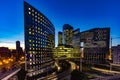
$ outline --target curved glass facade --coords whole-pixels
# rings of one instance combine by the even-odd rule
[[[50,70],[54,67],[53,53],[53,52],[52,48],[53,49],[55,45],[55,29],[53,25],[48,19],[47,17],[46,17],[40,12],[36,9],[30,5],[28,3],[24,2],[24,17],[25,39],[25,47],[26,55],[25,53],[26,59],[26,70],[30,73],[27,75],[31,76],[38,75],[38,74],[46,72]]]

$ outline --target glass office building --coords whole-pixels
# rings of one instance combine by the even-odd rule
[[[72,46],[72,42],[73,34],[73,27],[72,26],[68,24],[64,24],[63,27],[63,44],[66,45]]]
[[[49,21],[47,17],[45,17],[42,13],[26,2],[24,2],[24,22],[25,38],[25,52],[26,62],[25,67],[28,73],[27,74],[28,77],[31,77],[31,79],[33,80],[32,77],[33,77],[36,76],[36,79],[38,77],[47,75],[48,72],[55,68],[53,56],[53,49],[55,46],[55,29],[53,24]]]

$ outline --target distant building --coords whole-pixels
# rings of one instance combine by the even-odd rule
[[[63,45],[63,33],[62,32],[58,32],[58,46]]]
[[[86,62],[93,63],[105,63],[106,61],[106,57],[109,52],[109,47],[110,33],[110,28],[93,28],[95,29],[86,30],[88,31],[81,32],[81,37],[80,35],[81,39],[80,38],[81,42],[84,42],[84,47],[83,45],[84,49],[84,58]]]
[[[18,54],[22,54],[23,52],[22,47],[20,45],[20,41],[16,41],[16,50]]]
[[[72,46],[72,42],[73,34],[73,27],[72,26],[68,24],[64,24],[63,27],[63,41],[64,45],[67,45]]]
[[[60,46],[59,46],[55,48],[54,49],[54,57],[61,58],[69,58],[73,57],[73,48],[68,46],[62,45]]]
[[[12,55],[13,53],[16,57],[16,60],[19,61],[20,57],[25,55],[24,54],[24,53],[21,46],[20,45],[20,41],[16,41],[16,50],[12,50]]]
[[[113,59],[113,63],[116,64],[120,64],[120,45],[116,46],[113,46],[112,49]]]
[[[80,57],[80,29],[73,30],[73,27],[72,26],[68,24],[64,24],[63,27],[63,32],[58,32],[58,47],[57,47],[53,50],[55,51],[54,54],[55,57],[59,57],[66,56],[67,58],[70,57],[68,58],[75,57]]]
[[[8,58],[6,57],[11,57],[11,51],[6,47],[0,47],[0,59],[1,57],[4,58],[2,57]]]
[[[32,6],[26,2],[24,2],[24,20],[25,36],[25,53],[26,61],[25,66],[27,67],[25,67],[28,73],[27,74],[27,80],[36,80],[44,76],[47,76],[48,73],[52,72],[55,67],[55,62],[53,58],[53,49],[55,46],[55,29],[53,24],[49,21],[47,17],[42,14],[42,13]]]
[[[16,50],[20,50],[20,41],[16,41]]]

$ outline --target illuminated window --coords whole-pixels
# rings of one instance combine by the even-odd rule
[[[30,64],[31,65],[32,65],[31,61]]]
[[[37,22],[37,19],[34,20]]]
[[[31,34],[34,35],[34,32]]]
[[[28,13],[31,14],[31,12]]]
[[[29,60],[32,61],[32,59]]]
[[[31,32],[28,33],[31,34]]]
[[[31,40],[28,41],[31,42]]]
[[[33,12],[32,15],[33,16],[34,16]]]
[[[31,45],[34,46],[34,45],[35,44]]]
[[[35,64],[35,62],[32,63]]]
[[[28,8],[28,10],[31,10],[31,8]]]
[[[37,12],[34,13],[37,14]]]
[[[34,10],[31,11],[34,12]]]

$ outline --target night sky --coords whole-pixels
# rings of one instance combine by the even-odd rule
[[[83,31],[88,30],[92,28],[99,27],[110,27],[111,29],[111,37],[120,37],[120,0],[24,0],[29,3],[36,8],[41,12],[54,24],[56,31],[56,46],[58,41],[57,39],[58,31],[62,31],[62,28],[63,24],[67,24],[66,23],[71,25],[75,28],[74,29],[80,28],[80,31]],[[20,40],[23,47],[24,41],[24,18],[23,13],[24,15],[23,8],[23,0],[0,0],[0,46],[5,46],[11,48],[15,48],[15,42],[16,40]],[[113,40],[113,45],[115,45],[120,44],[120,39],[118,38],[114,39]]]

